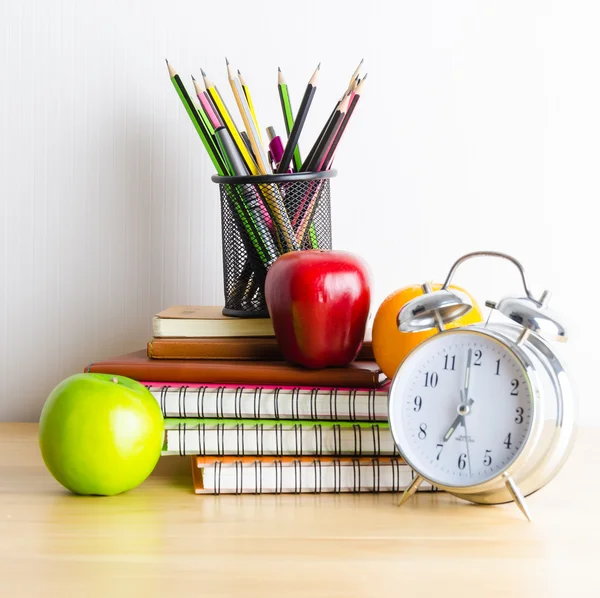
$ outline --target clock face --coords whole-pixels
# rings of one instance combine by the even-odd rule
[[[533,403],[530,382],[523,364],[506,345],[485,334],[469,331],[450,331],[434,337],[413,351],[402,365],[394,379],[390,391],[389,419],[393,436],[404,458],[415,470],[429,480],[440,485],[455,487],[465,487],[480,484],[501,474],[519,455],[528,437],[533,421]]]

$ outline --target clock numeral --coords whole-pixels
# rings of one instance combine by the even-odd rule
[[[435,372],[431,372],[433,373],[426,372],[425,377],[425,382],[424,386],[427,387],[431,386],[432,387],[436,387],[438,383],[439,378],[437,373]]]
[[[507,449],[510,449],[512,444],[511,439],[511,433],[510,434],[509,432],[507,436],[503,442]]]
[[[495,375],[500,375],[500,359],[496,360],[496,370]]]
[[[523,416],[524,410],[521,406],[516,408],[517,417],[515,417],[515,423],[519,424],[523,423],[524,420]]]
[[[486,449],[484,458],[483,463],[484,466],[490,466],[492,463],[492,458],[490,453],[493,452],[489,449]]]
[[[456,355],[451,356],[447,355],[445,355],[445,359],[444,370],[450,370],[454,371],[455,367]]]
[[[467,462],[466,461],[467,455],[464,453],[463,453],[459,455],[458,462],[458,467],[461,471],[462,470],[465,468]]]
[[[426,433],[427,428],[427,424],[423,423],[420,425],[418,436],[419,439],[424,440],[427,436],[427,431]]]
[[[474,365],[475,366],[481,366],[482,352],[481,350],[476,350],[474,353],[475,358]]]
[[[417,412],[421,410],[422,404],[422,397],[420,396],[416,396],[414,400],[414,411]]]
[[[518,396],[518,392],[519,382],[517,379],[513,379],[511,382],[512,390],[510,394],[512,396]]]
[[[442,453],[444,446],[444,444],[438,444],[437,443],[436,448],[439,449],[437,455],[436,460],[438,460],[439,461],[441,453]]]

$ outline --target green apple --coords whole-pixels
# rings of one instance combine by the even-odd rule
[[[47,399],[40,416],[39,435],[40,448],[46,466],[58,482],[74,493],[86,495],[113,495],[132,489],[145,480],[154,468],[160,456],[164,434],[164,422],[159,405],[145,386],[129,378],[107,374],[87,373],[73,375],[57,385]]]

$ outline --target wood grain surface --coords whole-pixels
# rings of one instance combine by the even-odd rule
[[[598,429],[581,430],[569,464],[549,486],[528,499],[534,521],[529,525],[514,505],[495,507],[473,506],[445,494],[420,494],[399,510],[396,506],[398,495],[367,495],[195,496],[192,491],[189,458],[164,457],[151,477],[140,488],[116,497],[77,497],[62,489],[46,471],[38,449],[36,424],[0,424],[0,597],[69,596],[101,597],[132,596],[158,597],[199,596],[322,596],[327,597],[370,596],[596,596],[600,594],[600,518],[597,503],[600,486]]]

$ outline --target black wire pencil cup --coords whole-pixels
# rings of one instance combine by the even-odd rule
[[[213,176],[212,180],[219,184],[221,203],[223,267],[225,305],[223,314],[241,317],[268,317],[264,294],[264,283],[268,269],[277,257],[295,245],[293,250],[332,249],[330,179],[336,176],[337,171],[331,171],[243,177]],[[281,222],[284,213],[288,215],[295,241],[286,240],[281,228],[276,223]],[[242,203],[238,198],[243,198],[246,210],[238,209]]]
[[[192,100],[175,69],[167,62],[170,79],[218,173],[211,178],[220,188],[225,315],[243,317],[269,317],[263,288],[269,267],[283,254],[294,251],[311,250],[328,250],[332,248],[330,180],[338,173],[332,167],[337,148],[360,97],[367,75],[361,75],[362,59],[354,72],[345,90],[306,157],[302,160],[298,141],[317,88],[320,64],[316,68],[307,85],[298,110],[294,116],[286,81],[278,68],[278,89],[287,137],[285,145],[272,126],[267,127],[268,154],[265,149],[249,89],[240,72],[236,72],[226,58],[228,79],[246,130],[238,129],[214,82],[202,70],[202,80],[192,79],[199,104]]]

